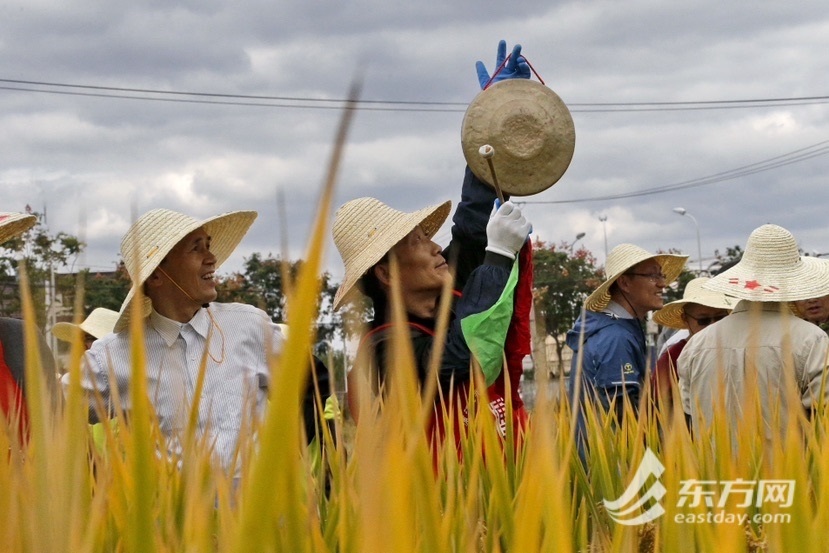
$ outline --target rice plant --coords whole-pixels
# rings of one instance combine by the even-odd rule
[[[308,375],[318,271],[322,257],[336,171],[330,172],[306,255],[305,270],[290,289],[291,332],[280,356],[273,358],[270,406],[262,421],[249,421],[235,457],[241,476],[237,479],[214,463],[209,445],[197,434],[194,415],[180,437],[181,448],[170,454],[146,395],[140,317],[134,317],[132,412],[124,413],[117,398],[111,422],[90,429],[80,385],[82,344],[79,335],[72,349],[68,392],[59,401],[53,381],[40,369],[31,300],[23,273],[22,290],[26,323],[28,433],[20,438],[15,412],[0,421],[0,488],[0,550],[25,552],[184,551],[364,552],[689,551],[825,551],[823,534],[829,523],[827,412],[820,408],[808,419],[794,400],[787,403],[787,432],[767,439],[756,398],[746,398],[744,417],[730,425],[721,403],[710,423],[691,435],[676,396],[670,408],[645,396],[637,418],[629,404],[621,423],[589,402],[582,406],[589,448],[580,456],[574,433],[574,408],[563,397],[546,394],[544,377],[526,434],[508,426],[506,440],[501,439],[487,406],[481,378],[473,378],[465,424],[447,427],[445,439],[434,444],[424,430],[439,391],[430,380],[422,391],[418,385],[407,337],[401,332],[394,340],[395,361],[387,393],[368,404],[355,428],[339,405],[318,405],[318,416],[334,418],[333,432],[323,424],[320,441],[306,446],[299,402]],[[617,522],[605,503],[623,496],[649,449],[665,470],[643,481],[643,491],[659,483],[665,496],[652,496],[627,513],[631,518],[660,505],[662,514],[634,526]],[[791,501],[756,502],[760,482],[794,485]],[[456,406],[449,399],[443,405],[452,420]]]

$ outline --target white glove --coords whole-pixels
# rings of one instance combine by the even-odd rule
[[[532,226],[524,217],[520,208],[508,200],[499,207],[496,199],[486,230],[487,236],[487,245],[486,250],[513,259],[523,245],[531,231]]]

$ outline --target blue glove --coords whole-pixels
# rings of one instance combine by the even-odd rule
[[[531,75],[530,68],[525,59],[521,55],[521,44],[516,44],[513,49],[511,56],[505,67],[496,75],[491,84],[507,79],[518,78],[522,78],[529,79]],[[477,61],[476,66],[479,82],[483,90],[491,78],[483,62]],[[498,45],[496,60],[494,71],[500,67],[506,57],[506,41],[501,40]]]

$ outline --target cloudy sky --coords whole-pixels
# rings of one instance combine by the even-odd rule
[[[292,259],[303,254],[339,115],[338,109],[354,74],[364,74],[363,109],[356,114],[337,190],[337,204],[368,194],[404,211],[458,197],[464,166],[459,134],[465,106],[480,90],[473,64],[480,59],[492,70],[498,39],[521,43],[527,58],[573,112],[577,146],[569,170],[553,188],[526,199],[525,212],[542,241],[571,242],[584,231],[582,243],[604,261],[604,229],[609,247],[630,241],[652,251],[676,248],[698,259],[694,221],[671,211],[681,206],[698,221],[704,266],[711,262],[715,250],[744,243],[751,230],[769,221],[791,229],[806,252],[829,252],[827,229],[829,140],[829,5],[824,2],[660,2],[645,0],[499,3],[431,1],[401,3],[373,0],[278,2],[261,0],[107,1],[6,0],[0,4],[0,181],[4,211],[47,208],[50,229],[82,235],[90,246],[81,264],[103,271],[112,268],[133,213],[165,206],[200,218],[235,209],[257,209],[260,217],[225,270],[236,269],[251,252],[280,254],[284,227]],[[337,279],[343,272],[332,242],[326,264]],[[277,196],[286,198],[285,217],[279,214]]]

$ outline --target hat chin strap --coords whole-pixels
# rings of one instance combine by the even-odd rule
[[[210,350],[210,339],[212,335],[212,327],[207,338],[207,354],[215,363],[220,364],[224,361],[225,355],[225,340],[223,330],[213,316],[209,309],[209,303],[206,303],[201,306],[206,309],[209,317],[212,323],[218,330],[222,341],[221,344],[221,355],[219,359],[214,358]],[[157,269],[166,277],[187,297],[196,304],[196,300],[191,296],[173,279],[159,266]]]
[[[187,298],[196,303],[196,300],[191,296],[173,279],[159,266],[157,269],[184,294]],[[209,303],[201,305],[205,308],[209,306]]]
[[[645,317],[640,317],[637,310],[633,304],[630,301],[624,291],[619,287],[618,289],[630,309],[633,310],[634,318],[638,319],[639,320],[644,318]]]

